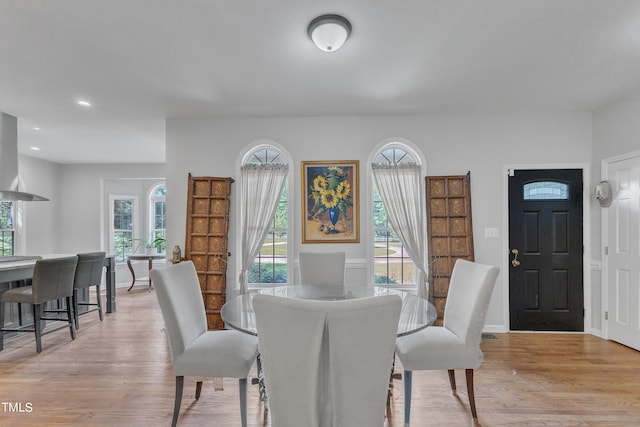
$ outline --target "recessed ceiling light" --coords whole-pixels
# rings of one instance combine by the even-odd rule
[[[91,103],[87,101],[83,100],[81,100],[77,101],[78,104],[84,106],[91,106]]]
[[[30,148],[30,149],[35,151],[39,151],[41,149],[38,147],[33,146],[31,147]]]
[[[40,127],[34,127],[33,129],[37,131],[41,130],[40,129]]]

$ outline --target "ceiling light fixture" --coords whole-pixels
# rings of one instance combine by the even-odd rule
[[[88,107],[91,106],[91,103],[87,101],[81,100],[77,101],[77,102],[79,105]]]
[[[326,52],[332,52],[338,50],[347,40],[351,33],[352,27],[349,21],[345,18],[339,15],[331,14],[327,14],[318,17],[312,20],[308,27],[308,34],[310,38],[318,48]]]

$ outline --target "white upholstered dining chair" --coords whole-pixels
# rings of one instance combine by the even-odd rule
[[[344,252],[330,252],[326,253],[304,252],[299,252],[299,259],[301,284],[313,286],[324,290],[329,294],[334,295],[341,295],[344,291],[346,253]]]
[[[191,260],[163,268],[151,270],[150,274],[155,287],[169,341],[169,346],[176,380],[175,399],[172,426],[176,426],[179,413],[185,376],[206,377],[227,377],[239,379],[241,423],[243,427],[247,425],[246,405],[247,391],[247,377],[258,353],[257,338],[234,330],[224,330],[208,331],[205,310],[196,270]],[[199,399],[203,380],[199,379],[196,384],[196,399]]]
[[[289,299],[257,294],[253,299],[266,390],[273,427],[303,426],[308,427],[340,427],[363,426],[383,426],[389,380],[402,300],[396,295],[337,301],[321,301]]]
[[[448,370],[452,391],[456,391],[454,369],[465,369],[470,407],[473,418],[477,419],[474,394],[473,378],[474,370],[482,364],[483,356],[480,347],[482,330],[491,296],[499,271],[497,267],[477,263],[459,259],[454,266],[451,277],[445,306],[443,326],[433,326],[416,333],[396,339],[396,353],[404,369],[404,411],[405,425],[410,422],[412,372],[422,370]]]

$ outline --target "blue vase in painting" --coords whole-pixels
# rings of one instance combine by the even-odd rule
[[[330,208],[329,211],[329,218],[332,225],[335,231],[335,226],[338,220],[339,216],[339,210],[336,208]]]

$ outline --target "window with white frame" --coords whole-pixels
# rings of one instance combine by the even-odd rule
[[[112,195],[110,198],[110,248],[111,252],[115,254],[117,262],[121,262],[126,260],[128,255],[133,254],[133,245],[135,233],[135,218],[137,202],[137,198],[130,196],[118,196]]]
[[[374,180],[372,176],[372,223],[373,245],[373,279],[375,284],[382,285],[405,286],[416,286],[416,272],[415,265],[398,237],[390,225],[384,205]],[[411,150],[402,143],[396,142],[385,145],[374,156],[374,163],[394,165],[405,163],[414,163],[419,164],[418,156],[413,155]]]
[[[158,253],[164,253],[166,248],[166,244],[165,240],[166,236],[166,187],[164,183],[161,183],[156,185],[150,190],[148,211],[150,216],[149,220],[150,236],[149,242],[154,243]]]
[[[260,250],[254,260],[247,274],[247,283],[249,287],[255,287],[263,285],[282,284],[288,284],[289,224],[289,209],[288,184],[286,179],[276,208],[273,221]],[[286,165],[287,161],[278,148],[268,145],[261,145],[252,149],[245,158],[243,165]]]
[[[14,255],[15,247],[15,242],[14,207],[14,203],[10,201],[0,201],[0,256],[9,256]]]

